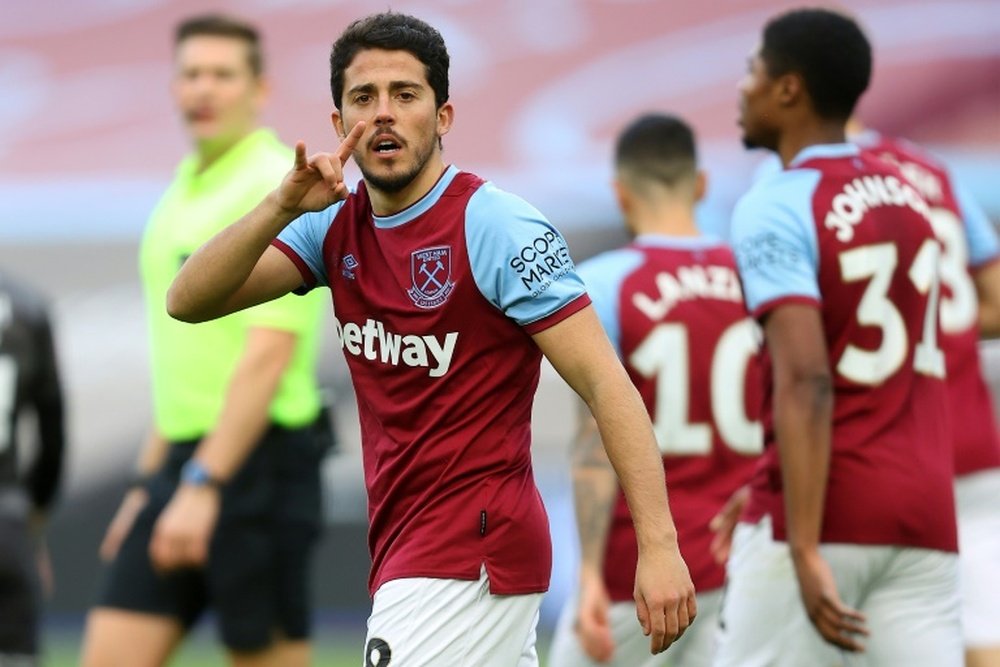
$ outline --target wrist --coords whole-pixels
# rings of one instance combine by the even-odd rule
[[[195,458],[191,458],[182,466],[180,474],[180,483],[190,487],[219,490],[225,485],[225,480],[214,474],[200,461]]]
[[[289,224],[296,218],[300,216],[303,212],[296,207],[288,207],[283,203],[278,190],[274,190],[265,197],[264,202],[267,207],[268,218],[275,221],[280,226],[279,231]]]

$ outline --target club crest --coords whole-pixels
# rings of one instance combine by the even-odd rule
[[[430,248],[421,249],[411,253],[411,273],[412,285],[407,293],[415,305],[421,308],[429,309],[437,307],[445,302],[453,290],[455,284],[451,279],[451,246],[441,246]]]

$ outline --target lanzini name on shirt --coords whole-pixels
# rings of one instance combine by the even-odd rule
[[[739,280],[735,271],[729,267],[712,265],[708,266],[697,265],[677,268],[676,275],[664,271],[656,274],[655,281],[659,294],[655,297],[637,291],[633,296],[633,305],[652,321],[659,321],[665,318],[678,302],[698,298],[716,299],[734,302],[741,302],[743,298]]]
[[[352,322],[341,323],[335,316],[334,321],[335,334],[339,345],[345,352],[354,356],[395,366],[402,364],[409,367],[421,367],[428,368],[428,375],[435,378],[444,376],[450,368],[459,334],[455,332],[446,333],[442,341],[438,336],[394,333],[386,330],[383,322],[368,318],[363,325]]]
[[[868,210],[882,206],[908,206],[929,220],[929,207],[912,186],[893,176],[872,175],[853,179],[832,199],[831,210],[825,215],[824,224],[827,229],[835,230],[837,240],[847,243],[853,239],[855,225],[859,224]]]

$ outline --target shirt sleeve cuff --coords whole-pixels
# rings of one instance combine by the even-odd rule
[[[293,263],[299,271],[303,280],[303,286],[293,291],[296,294],[304,294],[317,285],[317,279],[309,267],[294,249],[279,239],[274,239],[270,244],[287,256]]]
[[[1000,253],[995,253],[997,254],[990,255],[976,262],[970,262],[970,268],[974,271],[978,271],[999,261],[1000,261]]]
[[[533,335],[545,330],[555,325],[591,304],[591,299],[587,293],[583,293],[553,313],[539,320],[530,323],[523,326],[523,328],[529,335]]]
[[[790,295],[776,298],[758,305],[751,313],[754,319],[759,320],[777,308],[784,305],[805,305],[820,308],[821,304],[820,300],[814,297],[803,295]]]

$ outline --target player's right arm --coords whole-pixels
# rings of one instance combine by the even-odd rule
[[[364,131],[364,122],[358,122],[334,153],[319,153],[307,158],[304,142],[297,142],[295,152],[295,164],[276,189],[248,214],[213,237],[184,263],[167,294],[167,309],[171,316],[186,322],[198,322],[214,319],[282,296],[302,285],[302,276],[293,262],[280,251],[269,246],[278,233],[303,213],[323,210],[347,197],[349,193],[343,174],[343,167]]]
[[[1000,338],[1000,261],[993,261],[983,266],[973,270],[973,277],[978,297],[979,327],[981,338]]]

